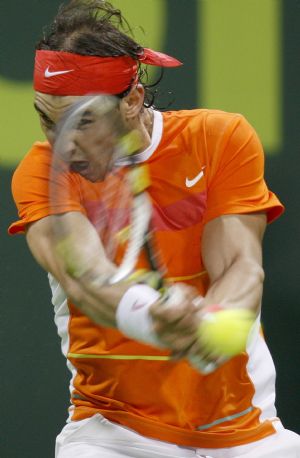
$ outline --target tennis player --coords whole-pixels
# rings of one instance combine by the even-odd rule
[[[13,193],[20,219],[9,227],[10,234],[25,233],[28,244],[36,260],[49,274],[55,318],[68,366],[71,372],[69,420],[56,441],[56,458],[125,458],[207,457],[220,458],[300,458],[299,435],[285,429],[275,413],[275,371],[271,356],[259,329],[259,314],[263,287],[262,242],[265,227],[282,213],[284,207],[264,183],[264,158],[261,144],[254,130],[242,115],[207,109],[160,112],[155,109],[147,86],[142,83],[140,64],[175,67],[181,64],[174,58],[142,47],[123,31],[121,13],[108,3],[98,0],[83,2],[75,0],[62,7],[46,35],[37,46],[34,77],[35,105],[48,141],[36,143],[18,166],[13,179]],[[135,161],[148,164],[151,180],[149,193],[154,203],[155,238],[166,266],[166,278],[180,285],[181,301],[170,298],[165,308],[160,306],[158,293],[149,286],[141,284],[122,284],[110,286],[103,280],[115,270],[115,265],[107,259],[93,223],[98,214],[95,206],[111,159],[103,143],[100,149],[96,169],[89,159],[84,145],[74,145],[70,172],[65,173],[63,185],[71,190],[69,199],[54,213],[49,198],[49,182],[55,126],[67,108],[82,97],[92,93],[114,94],[119,98],[119,110],[126,124],[140,133],[141,144]],[[197,297],[204,297],[200,308],[245,308],[257,313],[256,327],[247,351],[227,361],[208,374],[201,373],[190,364],[188,358],[203,356],[203,350],[198,344],[197,331],[201,318]],[[70,275],[58,256],[53,235],[53,219],[60,217],[71,225],[82,261],[90,267],[80,275]],[[179,359],[169,359],[172,353],[183,356]]]

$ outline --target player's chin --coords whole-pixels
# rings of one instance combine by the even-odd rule
[[[105,174],[98,175],[92,174],[81,174],[85,179],[93,183],[96,183],[103,182],[105,178]]]
[[[113,173],[114,168],[112,165],[108,165],[105,169],[95,171],[94,173],[91,173],[88,179],[92,182],[102,182],[107,178]]]
[[[99,170],[90,176],[90,181],[97,183],[95,182],[102,182],[109,176],[111,172],[110,171],[106,169],[107,170]]]
[[[100,166],[94,167],[90,166],[88,167],[84,170],[79,171],[80,175],[86,179],[87,180],[94,183],[101,182],[102,182],[111,174],[113,169],[113,165],[109,164],[107,166],[103,167],[98,167]]]
[[[91,169],[90,167],[84,170],[78,171],[77,171],[83,178],[93,183],[101,182],[104,181],[106,173],[105,172],[105,171],[97,169]]]

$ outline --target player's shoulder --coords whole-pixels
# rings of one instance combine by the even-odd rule
[[[213,133],[211,134],[219,133],[223,132],[229,129],[234,130],[239,126],[247,130],[252,128],[252,127],[244,115],[240,113],[236,112],[230,112],[219,110],[213,109],[209,109],[211,110],[206,110],[206,121],[207,133]]]
[[[14,172],[13,177],[13,185],[17,182],[22,182],[25,177],[27,181],[31,176],[45,176],[48,174],[51,163],[51,145],[47,142],[35,142],[20,162]]]
[[[45,141],[46,142],[36,141],[31,147],[19,163],[16,169],[16,172],[25,168],[33,169],[38,166],[44,164],[50,164],[51,160],[51,147],[49,143]]]
[[[217,133],[219,135],[231,125],[242,123],[248,124],[246,119],[242,114],[215,109],[201,108],[196,109],[167,111],[163,113],[165,120],[174,122],[200,126],[205,130],[208,135]]]
[[[35,141],[24,157],[21,161],[20,164],[25,161],[36,160],[34,161],[39,160],[41,161],[51,157],[51,147],[49,143],[50,142],[44,141],[45,142],[39,141]]]

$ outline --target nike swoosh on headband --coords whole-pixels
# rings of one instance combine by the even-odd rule
[[[48,78],[59,75],[69,73],[74,71],[74,69],[60,71],[56,71],[52,72],[48,69],[50,68],[48,66],[47,69],[45,71],[44,75],[47,79]]]

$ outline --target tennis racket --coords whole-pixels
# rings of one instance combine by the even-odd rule
[[[74,181],[82,187],[83,203],[90,210],[92,222],[103,243],[106,255],[113,262],[122,254],[121,260],[115,272],[107,281],[112,284],[125,280],[131,276],[135,270],[141,250],[146,252],[149,268],[153,275],[148,277],[156,280],[156,287],[162,287],[162,281],[159,272],[157,252],[154,251],[151,230],[152,205],[147,192],[150,181],[147,167],[136,163],[135,153],[139,150],[141,141],[137,131],[128,129],[123,121],[119,108],[119,99],[113,96],[104,95],[86,96],[67,110],[57,126],[53,154],[50,182],[50,200],[52,213],[61,213],[67,202],[71,204]],[[80,266],[76,266],[76,246],[72,244],[72,228],[67,225],[63,218],[56,218],[54,230],[57,246],[63,247],[62,253],[65,263],[70,264],[67,268],[70,273],[82,272]],[[92,196],[89,201],[89,192]]]
[[[143,272],[145,282],[158,289],[163,290],[166,301],[171,293],[173,302],[182,300],[182,296],[175,285],[165,289],[163,278],[164,270],[158,250],[154,243],[153,231],[151,223],[152,209],[151,201],[147,191],[150,181],[146,166],[137,163],[136,154],[142,145],[138,132],[129,129],[123,121],[119,108],[119,101],[116,97],[105,95],[85,96],[68,109],[57,126],[50,180],[50,197],[52,213],[56,214],[64,211],[66,203],[72,204],[72,199],[74,183],[79,186],[84,206],[103,244],[106,255],[113,262],[120,260],[115,271],[105,280],[111,285],[131,278],[135,273],[138,260],[142,251],[145,255],[148,263],[147,273]],[[74,229],[67,224],[63,218],[57,218],[53,230],[56,238],[56,242],[68,271],[75,277],[82,275],[82,267],[77,259],[77,248],[72,236]],[[215,365],[204,361],[198,357],[191,360],[192,364],[202,372],[207,373],[215,369]]]

